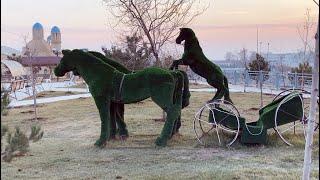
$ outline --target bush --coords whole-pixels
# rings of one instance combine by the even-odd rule
[[[310,66],[309,62],[301,62],[303,63],[299,63],[298,67],[291,68],[291,72],[292,73],[288,74],[288,78],[292,84],[293,83],[296,81],[294,72],[295,73],[298,73],[295,75],[299,75],[297,77],[297,85],[304,85],[307,81],[308,80],[312,80],[312,78],[310,74],[312,74],[312,66]],[[305,74],[309,74],[308,76]]]
[[[7,115],[8,113],[7,108],[10,102],[9,95],[9,93],[2,88],[1,91],[1,115]]]
[[[7,136],[7,143],[8,143],[5,149],[5,154],[3,158],[4,161],[9,162],[10,162],[15,155],[15,152],[17,152],[20,154],[24,154],[28,151],[29,145],[29,141],[26,135],[21,131],[19,127],[17,127],[16,126],[14,135],[12,136],[13,135],[9,132]]]
[[[147,43],[144,42],[142,37],[137,35],[138,34],[134,34],[131,36],[127,36],[125,37],[124,48],[116,47],[117,46],[112,46],[110,50],[105,48],[102,48],[102,50],[105,54],[106,57],[116,60],[130,70],[134,71],[143,69],[151,65],[151,59],[150,57],[151,53],[151,49],[147,47]]]
[[[31,141],[36,142],[42,138],[44,133],[42,130],[40,133],[41,127],[42,126],[36,125],[32,125],[31,128],[31,133],[29,137],[29,140],[33,140]]]
[[[268,74],[270,71],[269,63],[266,61],[264,57],[257,53],[254,59],[252,55],[252,59],[253,58],[251,62],[250,62],[248,66],[249,66],[249,71],[254,71],[256,72],[263,71],[263,77],[262,81],[265,81],[269,79],[269,74]],[[259,73],[249,73],[250,78],[254,80],[258,83],[259,79]]]
[[[8,131],[8,127],[6,125],[2,125],[1,123],[1,141],[2,139],[2,138],[6,133]]]
[[[1,153],[2,151],[2,138],[8,131],[8,127],[6,125],[2,125],[1,123]]]
[[[3,160],[7,162],[10,162],[13,158],[14,157],[18,155],[22,155],[28,152],[29,150],[29,141],[33,141],[34,142],[38,141],[42,138],[44,133],[39,125],[32,125],[31,128],[31,133],[28,139],[25,133],[21,131],[19,127],[15,127],[15,132],[12,136],[12,133],[8,132],[9,129],[5,126],[1,126],[1,137],[3,137],[6,133],[7,131],[7,145],[4,152]]]
[[[298,67],[293,68],[291,69],[291,73],[307,73],[311,74],[312,72],[312,66],[310,66],[309,62],[301,62],[303,63],[299,63]]]

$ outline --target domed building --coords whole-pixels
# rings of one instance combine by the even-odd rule
[[[61,33],[60,29],[56,26],[52,27],[49,35],[45,41],[44,36],[44,29],[42,25],[38,22],[33,25],[32,30],[32,40],[26,44],[26,47],[23,47],[22,53],[23,57],[21,62],[23,66],[27,66],[28,67],[32,65],[40,68],[38,74],[52,74],[52,70],[59,62],[61,58]]]
[[[33,56],[37,57],[44,56],[55,56],[55,55],[51,46],[48,42],[44,40],[44,33],[43,26],[39,23],[35,23],[32,28],[32,39],[31,41],[27,43],[26,47],[23,48],[23,50],[22,54],[26,54],[25,53],[27,49],[28,48],[32,55]],[[60,30],[59,32],[60,42],[59,46],[61,47],[61,39]],[[56,38],[58,36],[56,32],[55,34]],[[55,28],[57,28],[56,25]],[[56,43],[55,45],[57,45]]]

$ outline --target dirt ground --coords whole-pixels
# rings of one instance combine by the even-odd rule
[[[128,126],[130,136],[126,141],[116,140],[111,141],[102,149],[92,146],[98,137],[100,129],[100,121],[98,112],[92,98],[84,98],[41,105],[38,109],[39,122],[44,130],[44,137],[38,142],[30,144],[30,150],[24,157],[16,157],[9,164],[1,160],[1,179],[301,179],[304,153],[304,143],[302,131],[298,129],[295,136],[291,130],[290,138],[295,146],[291,147],[286,145],[274,134],[272,130],[268,130],[268,145],[244,146],[237,142],[229,148],[214,144],[204,147],[196,141],[192,126],[195,112],[208,100],[212,98],[213,93],[192,93],[190,105],[182,111],[182,126],[179,134],[173,137],[165,148],[159,148],[155,146],[154,142],[165,123],[154,120],[161,117],[162,111],[149,99],[142,102],[125,106],[125,120]],[[231,93],[231,97],[242,116],[249,120],[254,121],[258,119],[259,99],[259,93]],[[29,134],[29,128],[31,124],[36,122],[32,121],[32,107],[9,109],[9,114],[2,117],[1,123],[7,124],[12,131],[17,124]],[[314,140],[313,156],[312,179],[319,179],[319,130],[317,130]],[[271,103],[273,96],[264,95],[264,104]]]

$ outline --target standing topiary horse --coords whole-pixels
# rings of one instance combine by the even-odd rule
[[[216,65],[209,60],[207,58],[203,53],[198,40],[194,33],[192,29],[188,28],[180,28],[180,34],[176,39],[176,43],[180,45],[182,41],[185,41],[184,46],[184,53],[181,59],[174,61],[171,66],[170,69],[178,68],[178,65],[189,65],[192,70],[197,74],[206,79],[209,84],[217,89],[215,96],[208,102],[214,101],[216,99],[220,99],[224,96],[225,100],[231,103],[233,102],[230,98],[228,85],[228,81],[219,66]]]
[[[115,102],[111,101],[110,106],[111,129],[110,136],[111,140],[116,138],[117,130],[119,133],[119,135],[121,139],[129,137],[125,122],[124,121],[124,105],[123,103]],[[91,54],[102,60],[106,63],[117,69],[119,71],[126,74],[131,73],[131,71],[129,70],[121,64],[117,62],[110,59],[105,59],[103,54],[93,51],[89,51],[87,52]],[[77,76],[81,75],[75,70],[73,70],[73,74]],[[64,52],[72,52],[69,50],[64,50]]]
[[[111,102],[110,106],[111,126],[111,138],[115,138],[117,131],[118,130],[120,138],[126,138],[130,135],[128,135],[128,131],[126,127],[126,123],[124,121],[124,104],[119,102]],[[119,71],[125,74],[127,74],[134,73],[126,68],[126,67],[119,63],[111,59],[107,58],[102,54],[98,52],[94,51],[89,51],[87,52],[98,58],[106,63],[110,65]]]
[[[116,129],[118,125],[119,131],[120,138],[121,137],[126,137],[128,136],[128,132],[126,128],[126,125],[124,121],[124,105],[123,103],[115,102],[111,102],[111,122],[112,120],[111,126],[112,128],[111,133],[111,137],[115,137],[116,133]],[[98,52],[94,51],[88,51],[88,52],[106,63],[110,65],[119,71],[125,74],[127,74],[134,73],[118,62],[109,58]],[[183,94],[182,105],[182,109],[190,104],[189,103],[190,94],[189,87],[189,81],[186,72],[179,70],[184,76]],[[179,117],[179,118],[176,122],[173,129],[172,134],[173,135],[178,132],[180,127],[181,127],[181,117]]]
[[[84,52],[80,50],[75,50],[71,51],[63,51],[63,56],[64,55],[59,64],[54,70],[55,75],[59,77],[63,76],[70,71],[74,71],[81,75],[89,87],[89,90],[93,97],[100,114],[101,122],[101,129],[100,138],[96,141],[95,146],[103,146],[110,137],[111,124],[110,113],[110,103],[117,101],[126,104],[138,102],[150,97],[151,99],[167,113],[167,118],[161,133],[156,141],[156,145],[161,146],[165,146],[168,140],[171,136],[174,124],[181,114],[182,102],[183,78],[183,74],[178,71],[173,72],[158,68],[147,68],[136,73],[127,75],[120,72],[108,64],[97,58],[89,53]]]

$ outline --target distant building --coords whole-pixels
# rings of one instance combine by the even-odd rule
[[[310,63],[314,61],[313,60],[315,57],[315,53],[313,52],[306,52],[305,56],[304,57],[303,52],[299,51],[301,52],[293,53],[272,53],[264,54],[263,52],[262,56],[266,58],[270,63],[270,65],[276,66],[280,66],[282,64],[291,67],[295,67],[299,66],[299,63],[306,61],[308,61],[311,66],[314,64]],[[305,60],[304,59],[305,57]]]
[[[53,75],[52,69],[60,62],[61,56],[61,31],[57,26],[53,26],[49,35],[45,41],[44,38],[44,33],[43,26],[38,22],[33,25],[32,30],[32,40],[27,43],[26,47],[23,47],[21,64],[26,67],[29,72],[32,69],[28,68],[32,65],[40,68],[37,73],[40,74],[48,74]],[[30,53],[30,57],[28,56],[28,52]]]

